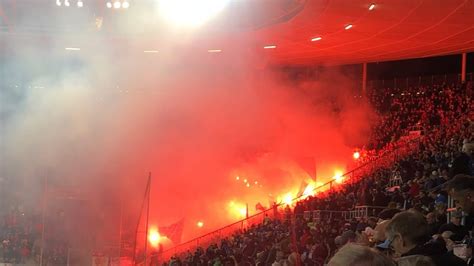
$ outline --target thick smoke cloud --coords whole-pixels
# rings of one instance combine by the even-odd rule
[[[249,203],[251,214],[257,201],[268,206],[268,194],[281,195],[299,186],[302,180],[309,177],[299,163],[301,158],[315,157],[317,163],[318,181],[328,181],[334,173],[334,168],[344,169],[354,147],[363,145],[370,129],[369,121],[373,120],[372,110],[361,100],[353,97],[359,85],[333,68],[320,74],[318,81],[290,82],[278,72],[263,68],[259,53],[202,55],[153,55],[111,51],[99,53],[89,51],[48,53],[49,65],[45,65],[39,49],[23,46],[24,52],[10,57],[2,67],[8,74],[21,70],[24,74],[22,80],[12,79],[2,90],[1,108],[2,120],[2,176],[19,189],[18,198],[37,209],[46,175],[49,188],[77,188],[78,197],[86,199],[85,209],[89,210],[91,229],[97,223],[117,224],[120,208],[118,202],[123,201],[126,215],[131,222],[137,219],[148,173],[152,172],[151,207],[151,224],[166,225],[185,218],[185,239],[237,220],[237,216],[228,209],[229,202]],[[236,176],[259,182],[248,189]],[[203,220],[206,226],[198,231],[195,226],[198,220]],[[135,229],[130,221],[130,232]]]

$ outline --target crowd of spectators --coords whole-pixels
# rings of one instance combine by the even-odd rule
[[[299,201],[286,219],[266,218],[262,224],[252,226],[243,232],[238,232],[206,248],[202,247],[183,256],[176,256],[166,263],[170,265],[300,265],[350,265],[357,257],[366,263],[357,265],[393,265],[393,258],[397,259],[400,265],[415,265],[419,262],[424,262],[428,265],[466,265],[471,262],[471,251],[470,233],[472,226],[469,210],[463,207],[464,212],[448,210],[448,191],[445,184],[451,184],[454,176],[474,179],[473,164],[474,127],[472,118],[472,86],[464,85],[422,87],[403,92],[396,90],[380,91],[371,96],[382,116],[382,122],[374,130],[372,149],[381,150],[414,131],[421,135],[414,150],[388,166],[381,164],[373,171],[356,180],[351,180],[325,193]],[[386,207],[382,211],[370,214],[375,216],[353,218],[348,220],[340,218],[318,218],[304,213],[317,210],[350,211],[359,205]],[[456,244],[464,241],[463,254],[458,254],[463,260],[454,255]],[[362,246],[345,245],[353,242]],[[375,247],[381,251],[374,251]]]
[[[26,211],[24,207],[12,204],[9,210],[1,215],[0,226],[0,235],[2,243],[0,249],[0,263],[10,263],[14,265],[20,264],[35,265],[39,264],[41,253],[41,238],[42,232],[41,215],[32,212]],[[53,235],[49,230],[45,235],[45,247],[43,251],[43,265],[66,265],[67,257],[67,245],[62,241],[62,237]]]
[[[407,134],[411,131],[420,130],[430,130],[442,124],[450,124],[456,116],[466,112],[466,108],[469,104],[469,98],[464,96],[470,93],[472,94],[472,88],[454,84],[450,86],[440,85],[424,86],[402,90],[398,89],[388,89],[373,91],[370,95],[370,100],[379,114],[380,122],[376,124],[372,132],[370,148],[380,149],[388,143],[392,142]]]
[[[287,215],[266,217],[263,222],[237,232],[213,244],[174,257],[165,263],[171,265],[325,265],[350,265],[357,257],[366,263],[361,265],[393,265],[393,257],[398,260],[399,265],[413,265],[418,261],[424,261],[430,265],[472,265],[471,235],[474,212],[474,180],[473,173],[474,129],[472,117],[473,103],[472,86],[459,84],[412,88],[404,91],[387,89],[375,92],[369,97],[380,114],[381,120],[374,129],[370,144],[366,147],[366,157],[376,158],[395,149],[396,143],[414,131],[416,136],[416,148],[387,165],[378,161],[375,168],[326,192],[297,202],[293,208],[286,207]],[[2,242],[0,261],[8,263],[22,263],[38,255],[38,242],[39,238],[38,217],[25,214],[21,208],[13,207],[3,215],[0,226],[0,235]],[[359,205],[379,206],[381,211],[362,217],[346,219],[339,217],[317,217],[310,214],[315,210],[350,211]],[[65,245],[57,244],[45,250],[44,256],[50,265],[65,265]],[[448,209],[448,193],[456,199],[462,211]],[[464,243],[461,254],[459,254],[459,243]],[[468,261],[458,260],[454,252]],[[151,264],[158,265],[159,260],[153,260]]]
[[[1,260],[6,263],[23,263],[30,257],[33,241],[32,226],[31,219],[23,211],[21,207],[13,206],[4,214],[0,222],[0,236],[2,241],[1,252]]]

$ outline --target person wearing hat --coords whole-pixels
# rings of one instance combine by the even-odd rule
[[[450,231],[454,233],[453,234],[450,238],[454,241],[461,241],[469,234],[468,229],[464,226],[461,225],[462,213],[461,211],[454,211],[452,212],[451,213],[451,217],[450,222],[441,226],[438,232],[440,234],[441,234],[446,231]]]

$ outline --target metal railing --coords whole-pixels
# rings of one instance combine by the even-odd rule
[[[192,251],[198,247],[204,247],[208,245],[216,243],[224,238],[243,231],[252,226],[262,223],[266,217],[271,218],[280,218],[281,214],[277,208],[287,205],[283,203],[279,203],[271,208],[226,226],[204,235],[188,241],[166,250],[160,256],[162,260],[167,260],[175,255],[180,256],[184,254],[188,251]],[[415,148],[417,148],[421,137],[407,140],[401,140],[391,145],[377,156],[365,162],[348,172],[342,175],[344,182],[339,185],[334,179],[316,188],[315,191],[322,191],[324,188],[329,189],[321,193],[323,195],[328,191],[339,190],[343,184],[350,182],[354,183],[360,180],[362,177],[372,173],[376,170],[384,167],[388,167],[401,157],[409,153]],[[347,213],[347,217],[361,217],[362,214],[376,213],[372,210],[381,208],[376,206],[358,206],[360,207]],[[332,211],[329,215],[343,215],[338,213],[343,212]],[[300,200],[304,195],[292,199],[293,202]],[[319,213],[325,213],[323,210]]]
[[[461,74],[454,73],[456,74],[427,75],[421,76],[404,77],[400,77],[388,79],[374,80],[368,80],[368,86],[372,88],[404,88],[424,86],[428,86],[436,84],[446,84],[461,83]],[[474,81],[474,73],[466,73],[466,81]]]
[[[318,220],[337,219],[350,220],[354,218],[359,219],[365,217],[373,216],[377,216],[385,207],[381,206],[367,206],[355,206],[353,210],[340,211],[334,210],[323,210],[305,211],[302,216],[306,219]]]

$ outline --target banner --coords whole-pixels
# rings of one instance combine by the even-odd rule
[[[266,210],[266,208],[259,202],[258,202],[255,207],[256,211],[262,211],[262,212]]]
[[[317,178],[317,170],[316,161],[314,157],[299,157],[301,158],[297,158],[297,162],[300,167],[301,167],[315,182]]]
[[[159,228],[159,233],[164,236],[168,237],[175,245],[179,244],[181,241],[182,234],[184,227],[184,218],[179,221],[175,223],[168,226],[160,227]]]

